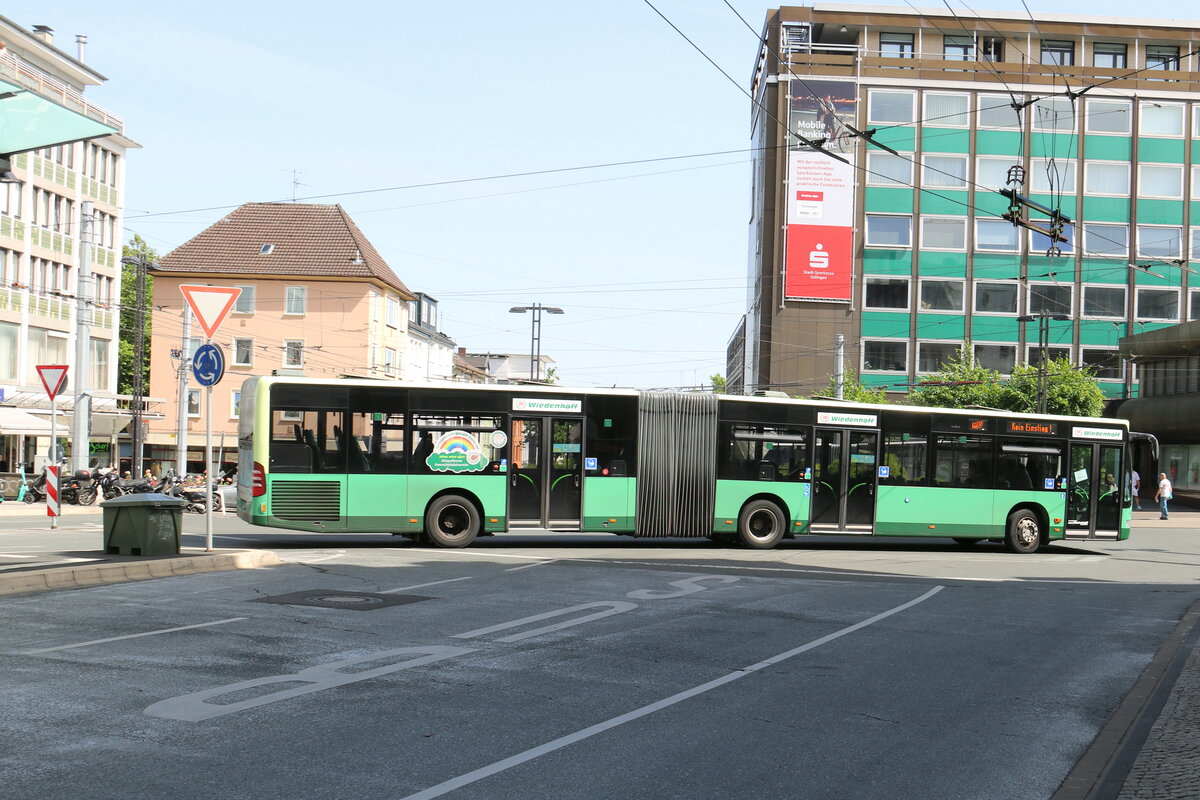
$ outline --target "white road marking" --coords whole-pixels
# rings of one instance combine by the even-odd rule
[[[4,553],[0,553],[0,558],[30,559],[37,558],[37,555],[15,554]]]
[[[482,555],[499,558],[507,558],[542,561],[546,558],[542,556],[529,556],[498,553],[487,551],[477,550],[429,549],[403,548],[387,548],[403,552],[432,553],[442,555],[464,555],[475,556]]]
[[[344,556],[346,553],[345,549],[337,551],[315,551],[291,553],[280,551],[275,551],[279,560],[285,563],[316,563],[330,560]]]
[[[397,593],[410,590],[422,588],[454,582],[472,579],[473,576],[466,576],[457,578],[441,580],[432,582],[402,587],[376,592],[379,594]]]
[[[574,619],[542,627],[529,631],[500,638],[495,641],[513,642],[564,629],[635,609],[638,604],[621,601],[588,603],[543,613],[455,635],[453,638],[467,639],[522,626],[532,622],[536,622],[594,608],[606,609]]]
[[[943,586],[937,586],[919,597],[862,621],[800,646],[651,704],[559,738],[467,773],[403,798],[403,800],[430,800],[586,739],[692,698],[811,650],[878,622],[927,600],[942,590]]]
[[[518,571],[554,563],[560,559],[546,559],[544,560],[535,562],[515,567],[505,569],[504,571]]]
[[[235,617],[216,621],[145,632],[58,646],[24,651],[23,655],[32,655],[55,651],[85,647],[92,645],[128,639],[138,638],[166,633],[212,626],[245,620],[245,617]]]

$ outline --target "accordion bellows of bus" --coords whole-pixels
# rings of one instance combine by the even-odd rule
[[[481,534],[519,531],[606,532],[638,537],[703,537],[761,549],[804,535],[943,537],[968,545],[990,539],[1024,554],[1061,539],[1127,539],[1131,514],[1131,443],[1139,438],[1124,420],[844,403],[838,401],[512,385],[421,385],[375,381],[258,377],[244,381],[239,429],[238,514],[254,525],[324,533],[392,532],[447,547],[465,547]]]

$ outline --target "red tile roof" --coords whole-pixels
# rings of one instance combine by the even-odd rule
[[[229,273],[249,277],[315,277],[378,280],[412,300],[412,293],[391,269],[341,206],[291,203],[250,203],[241,206],[162,258],[152,275],[182,275],[190,273],[219,274]],[[274,245],[269,255],[261,253],[263,245]]]

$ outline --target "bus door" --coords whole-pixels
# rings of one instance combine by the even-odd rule
[[[812,497],[812,516],[810,530],[814,533],[873,533],[875,513],[878,437],[877,431],[817,428],[814,435],[815,446]]]
[[[511,463],[509,467],[509,528],[540,528],[577,531],[581,528],[582,436],[582,419],[554,417],[514,417],[511,424]]]
[[[1073,443],[1070,447],[1067,487],[1067,516],[1065,537],[1073,539],[1092,538],[1117,539],[1124,500],[1122,461],[1122,448],[1118,445]]]

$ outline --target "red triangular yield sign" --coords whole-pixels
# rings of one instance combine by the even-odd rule
[[[241,291],[238,287],[221,286],[181,285],[180,290],[208,339],[212,339],[220,326],[232,308]]]
[[[68,366],[64,365],[37,365],[36,369],[50,400],[54,400],[62,388],[66,378]]]

